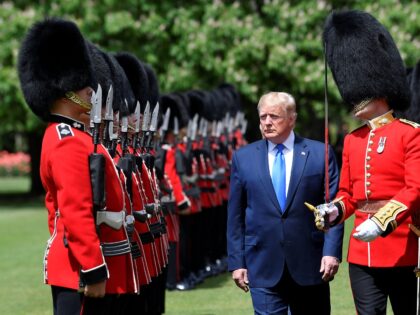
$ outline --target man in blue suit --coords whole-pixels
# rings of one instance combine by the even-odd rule
[[[338,268],[342,253],[343,226],[339,225],[324,233],[316,228],[312,214],[304,204],[306,202],[313,204],[324,203],[325,193],[325,149],[323,143],[300,137],[293,132],[297,116],[294,98],[289,94],[281,92],[271,92],[262,96],[258,105],[261,131],[264,139],[250,144],[237,151],[233,154],[228,212],[228,241],[229,269],[237,286],[246,292],[250,289],[255,314],[261,315],[272,314],[286,314],[289,307],[293,315],[330,314],[330,294],[328,281],[332,280]],[[329,149],[329,189],[332,198],[337,191],[339,178],[337,164],[332,150]]]

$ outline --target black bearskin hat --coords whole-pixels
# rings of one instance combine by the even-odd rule
[[[92,43],[88,41],[86,41],[87,48],[90,56],[95,79],[96,79],[97,83],[101,85],[102,91],[102,107],[104,107],[106,103],[106,96],[110,86],[113,84],[111,70],[107,58],[106,53],[102,51],[102,50]],[[91,87],[96,91],[97,89],[97,85]]]
[[[134,112],[138,100],[141,106],[141,110],[144,111],[148,98],[149,85],[148,78],[147,74],[143,66],[136,56],[130,53],[126,52],[121,52],[114,55],[115,58],[124,71],[128,79],[130,86],[136,100],[132,106],[130,103],[130,113]]]
[[[185,105],[181,96],[177,93],[171,93],[169,94],[165,94],[160,97],[160,102],[162,117],[166,112],[167,108],[170,108],[171,112],[170,117],[169,124],[168,128],[172,130],[174,126],[174,117],[178,117],[179,129],[187,126],[189,119],[189,115],[188,110]]]
[[[90,57],[83,37],[75,23],[57,18],[51,18],[37,23],[33,25],[26,35],[23,41],[19,52],[18,63],[18,71],[21,87],[26,101],[33,112],[43,120],[48,121],[50,114],[49,109],[53,102],[58,99],[65,96],[66,92],[79,90],[89,86],[94,87],[95,85]]]
[[[148,80],[149,86],[148,100],[149,100],[151,108],[153,108],[157,103],[159,99],[159,83],[156,75],[153,69],[149,64],[143,62],[143,66],[146,72]]]
[[[397,110],[403,110],[409,106],[410,98],[406,79],[405,66],[393,39],[385,27],[372,16],[365,12],[353,10],[353,11],[334,12],[329,15],[324,26],[323,39],[325,44],[327,61],[343,100],[352,107],[366,100],[384,98],[390,107]]]
[[[199,90],[191,90],[186,93],[189,99],[190,107],[190,116],[193,117],[197,114],[202,117],[202,113],[204,109],[205,103],[205,96],[203,91]]]
[[[420,123],[420,60],[414,68],[407,69],[407,76],[408,84],[410,89],[411,97],[411,103],[409,108],[405,112],[401,113],[401,116],[415,122]]]

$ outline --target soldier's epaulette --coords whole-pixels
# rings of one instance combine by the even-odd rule
[[[61,123],[57,125],[56,128],[58,135],[59,139],[62,140],[62,139],[70,136],[74,136],[73,130],[72,129],[69,125],[64,123]]]
[[[367,126],[366,122],[365,124],[362,125],[349,132],[350,134],[356,132],[358,130]]]
[[[420,124],[417,123],[409,120],[400,118],[399,120],[403,123],[410,125],[415,128],[419,128],[420,126]]]

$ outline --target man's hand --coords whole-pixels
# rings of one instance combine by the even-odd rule
[[[358,226],[356,228],[356,233],[353,234],[353,237],[360,240],[365,242],[369,242],[377,238],[383,232],[375,222],[369,219],[367,219],[362,223]]]
[[[323,273],[322,278],[325,282],[327,282],[333,280],[334,276],[337,272],[339,267],[339,261],[336,257],[330,256],[323,256],[321,261],[321,265],[320,272]]]
[[[88,297],[97,298],[101,298],[105,296],[106,280],[103,281],[98,283],[87,285],[85,286],[84,291],[84,295]]]
[[[237,269],[232,272],[232,277],[235,282],[235,284],[245,292],[248,292],[249,290],[248,284],[249,285],[247,273],[247,269]]]

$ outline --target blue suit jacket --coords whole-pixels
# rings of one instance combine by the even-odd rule
[[[316,205],[324,203],[325,163],[325,151],[323,143],[296,136],[294,146],[293,161],[290,182],[287,195],[286,208],[282,215],[270,177],[268,163],[267,140],[261,140],[248,145],[235,152],[232,159],[232,164],[229,201],[228,206],[228,262],[230,271],[242,268],[247,268],[251,287],[272,287],[280,281],[286,263],[292,278],[300,285],[313,285],[322,283],[322,275],[319,271],[322,256],[334,256],[341,260],[342,252],[343,224],[330,229],[327,233],[317,230],[314,221],[314,214],[304,205],[304,201]],[[329,166],[330,194],[332,198],[336,193],[338,188],[339,175],[336,160],[330,147]]]

